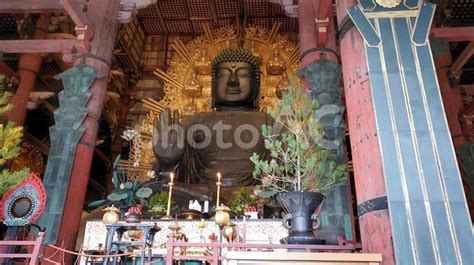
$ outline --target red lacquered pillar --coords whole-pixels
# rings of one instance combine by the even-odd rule
[[[375,119],[370,86],[363,39],[355,27],[351,23],[346,11],[347,8],[356,4],[356,0],[336,0],[338,26],[340,33],[339,37],[345,96],[348,116],[348,123],[354,169],[354,174],[362,247],[364,252],[373,253],[381,253],[383,257],[383,264],[395,264],[391,227],[387,206],[385,185]]]

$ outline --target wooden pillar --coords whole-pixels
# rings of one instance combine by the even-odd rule
[[[316,35],[315,37],[314,18],[315,18],[312,0],[303,0],[298,2],[298,12],[299,34],[299,38],[300,50],[302,59],[300,63],[300,68],[302,69],[310,63],[318,59],[317,53],[312,53],[305,55],[305,52],[311,49],[316,47],[315,41]]]
[[[107,80],[109,73],[116,36],[119,24],[117,19],[120,1],[118,0],[106,0],[102,1],[93,1],[89,2],[88,15],[94,27],[94,37],[91,43],[91,53],[82,55],[75,61],[75,65],[84,63],[94,68],[105,76],[96,80],[93,84],[91,88],[92,95],[87,105],[88,114],[83,123],[85,131],[77,147],[76,155],[74,161],[69,185],[66,197],[64,211],[57,240],[58,244],[64,243],[64,248],[71,250],[74,249],[81,219],[82,209],[84,203],[89,177],[91,164],[95,147],[96,139],[99,126],[99,118],[101,117],[105,95],[107,90]]]
[[[340,34],[339,38],[348,123],[354,171],[355,187],[357,200],[361,240],[363,252],[374,253],[382,253],[384,265],[395,264],[392,242],[391,226],[387,206],[385,184],[382,166],[382,162],[378,139],[370,85],[363,39],[348,17],[346,9],[358,2],[354,0],[336,0],[338,26]],[[377,207],[369,207],[372,201]]]
[[[428,38],[436,5],[422,0],[405,2],[395,7],[384,2],[359,1],[357,5],[351,7],[346,11],[363,37],[369,79],[376,124],[375,134],[379,142],[390,220],[396,262],[400,264],[465,264],[474,259],[474,242],[457,162],[445,115]],[[357,79],[348,80],[354,84],[363,80],[364,73],[359,70],[355,74]],[[359,204],[360,213],[378,203],[373,202],[364,206]],[[349,41],[355,43],[355,38],[353,34]],[[356,57],[357,53],[353,52],[351,56]],[[365,60],[359,60],[359,65]]]
[[[110,150],[111,150],[110,161],[114,162],[117,157],[121,153],[124,140],[121,136],[123,131],[124,131],[129,111],[132,106],[133,102],[132,97],[137,84],[138,79],[138,75],[126,74],[124,82],[124,90],[120,100],[120,111],[118,117],[117,123],[116,134],[114,141],[112,142]],[[113,169],[111,168],[110,172],[107,173],[106,178],[106,183],[107,191],[110,192],[113,190],[113,185],[112,180],[113,174]]]
[[[327,15],[328,21],[326,30],[327,40],[322,44],[318,45],[317,43],[319,32],[317,28],[316,19],[322,4],[321,2],[332,2],[330,1],[300,0],[298,4],[299,41],[301,54],[300,68],[303,69],[309,64],[317,60],[322,56],[324,56],[329,60],[337,62],[335,34],[334,23],[328,23],[332,21],[332,6],[331,4]]]
[[[462,114],[463,105],[460,87],[455,83],[451,83],[449,76],[449,70],[453,63],[451,54],[449,48],[449,42],[441,39],[431,38],[430,42],[436,69],[437,76],[446,116],[454,147],[457,148],[462,146],[467,142],[461,126],[460,117]],[[474,203],[473,198],[468,196],[470,194],[474,194],[473,187],[469,185],[469,177],[461,166],[460,170],[463,181],[466,194],[466,198],[470,211],[471,220],[474,220],[474,209],[473,211]]]
[[[28,110],[27,110],[26,106],[29,100],[29,94],[35,88],[37,76],[40,70],[42,62],[42,55],[38,53],[32,53],[30,54],[22,54],[20,57],[18,69],[17,73],[20,79],[20,82],[16,92],[12,97],[10,101],[14,106],[13,110],[8,113],[8,119],[21,127],[24,124]],[[36,39],[46,39],[50,15],[46,13],[42,13],[39,17],[36,24],[36,29],[33,38]]]
[[[431,39],[430,43],[436,68],[436,71],[444,106],[445,111],[454,146],[457,147],[463,145],[465,142],[459,118],[463,105],[460,88],[456,85],[451,85],[449,78],[449,69],[453,62],[449,48],[449,43],[440,39]]]

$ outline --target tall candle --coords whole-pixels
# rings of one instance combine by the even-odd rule
[[[173,184],[174,173],[170,173],[170,182],[168,183],[169,185],[169,192],[168,196],[167,209],[166,216],[165,216],[161,219],[172,219],[172,217],[170,215],[170,208],[171,204],[172,190],[174,183]]]
[[[221,173],[219,172],[218,171],[217,176],[218,180],[216,184],[217,186],[217,192],[216,207],[220,206],[219,205],[220,198],[220,194],[221,178]]]

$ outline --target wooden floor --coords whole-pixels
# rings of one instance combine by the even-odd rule
[[[234,252],[227,252],[226,257],[229,265],[246,264],[244,265],[257,264],[277,265],[282,264],[286,265],[290,264],[295,265],[299,264],[338,265],[378,265],[382,260],[381,254],[351,253],[302,253],[288,252]]]

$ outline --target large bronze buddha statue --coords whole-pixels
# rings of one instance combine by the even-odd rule
[[[248,186],[256,183],[252,175],[254,166],[248,158],[255,152],[262,155],[266,152],[261,134],[261,125],[266,124],[272,124],[273,120],[269,115],[256,111],[259,93],[260,79],[259,65],[255,57],[246,49],[226,48],[214,60],[212,64],[212,104],[214,111],[205,113],[199,113],[186,118],[180,124],[177,110],[172,116],[169,108],[160,114],[160,120],[154,120],[153,145],[158,164],[157,169],[162,176],[166,176],[170,171],[178,171],[178,180],[186,183],[215,185],[217,171],[222,174],[221,182],[224,187]]]

